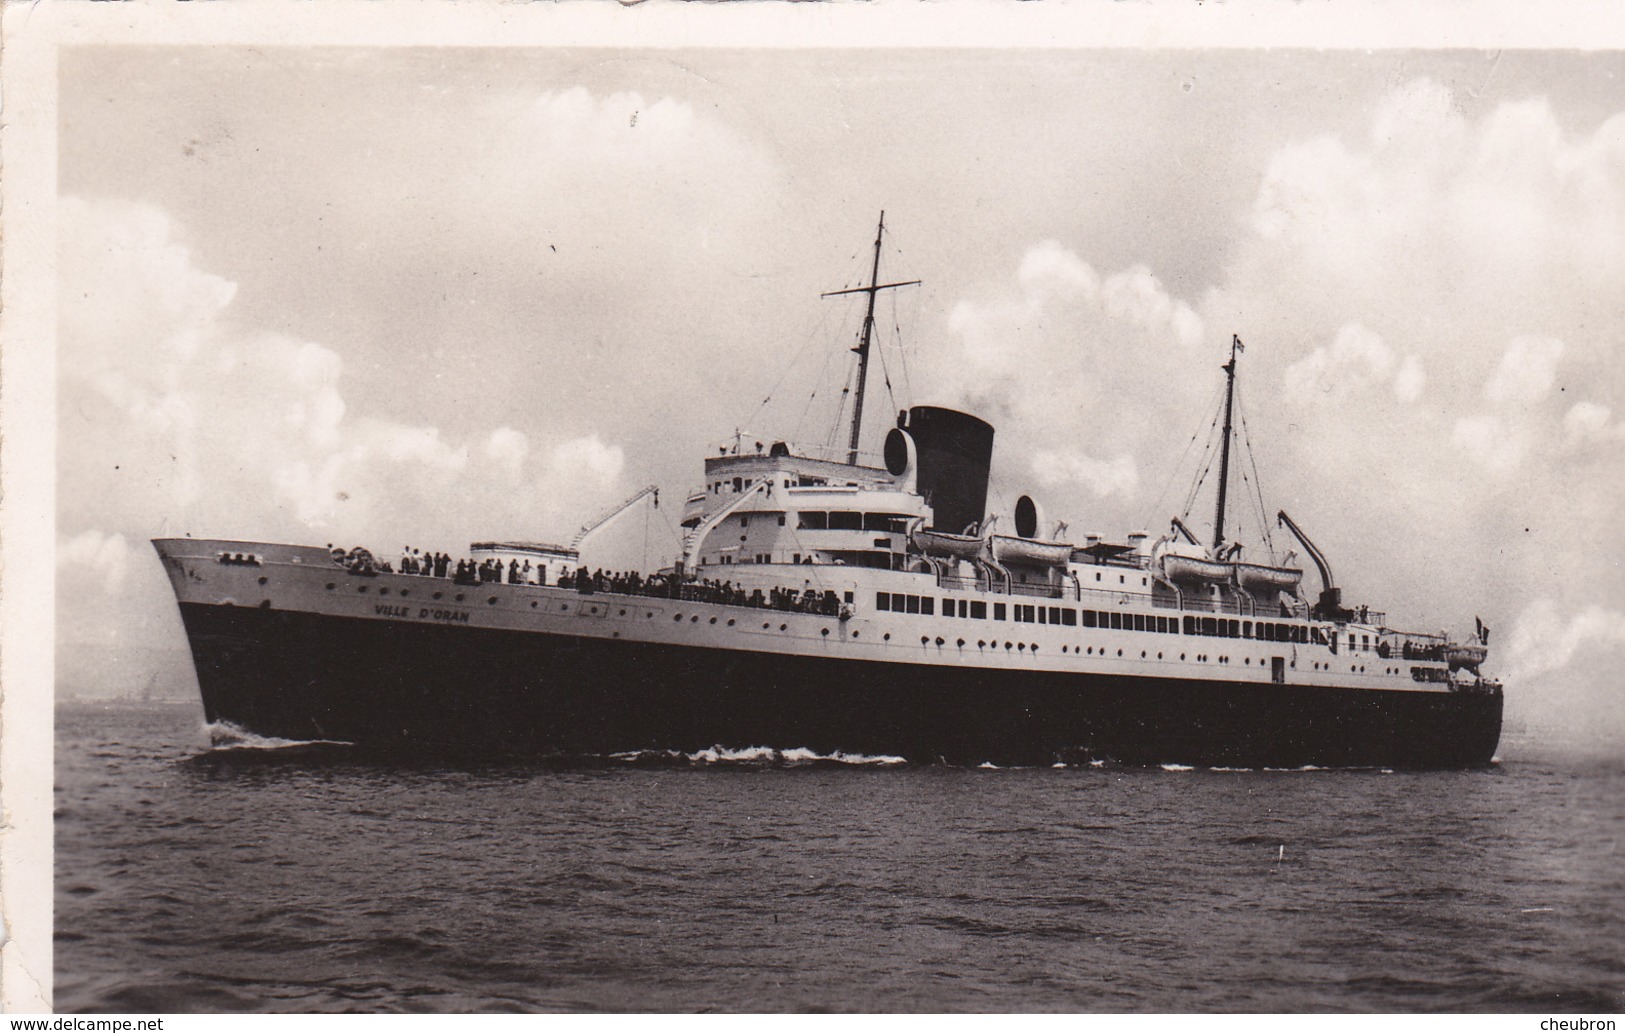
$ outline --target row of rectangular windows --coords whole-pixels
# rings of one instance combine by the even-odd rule
[[[862,513],[854,511],[802,511],[798,514],[798,530],[815,529],[860,530],[905,533],[912,518],[905,515],[877,513]],[[776,517],[777,526],[785,526],[787,516],[783,513],[770,513],[764,515]],[[740,527],[750,527],[750,514],[740,515],[739,521]]]
[[[1171,634],[1182,630],[1178,617],[1111,611],[1074,610],[1068,607],[997,603],[993,604],[993,620],[1006,620],[1008,616],[1020,622]],[[1326,643],[1322,632],[1305,626],[1261,621],[1257,622],[1187,615],[1183,619],[1184,634],[1207,636],[1256,639],[1264,641]],[[930,597],[879,592],[876,598],[876,609],[880,611],[927,615],[935,615],[935,600]],[[984,601],[942,598],[943,616],[977,619],[987,619],[987,605]]]
[[[1306,626],[1259,621],[1242,621],[1223,618],[1184,616],[1184,630],[1186,634],[1220,637],[1255,639],[1269,641],[1325,644],[1325,639],[1319,629],[1312,629]]]
[[[826,478],[804,476],[799,479],[786,479],[784,483],[786,487],[812,487],[825,486],[829,483]],[[731,482],[731,491],[736,494],[755,486],[755,478],[733,477]],[[709,489],[712,494],[720,494],[730,486],[730,481],[724,480],[710,483]]]
[[[901,514],[895,514],[846,511],[798,511],[798,530],[859,530],[904,533],[914,518]]]

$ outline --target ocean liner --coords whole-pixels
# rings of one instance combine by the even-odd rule
[[[820,456],[786,442],[725,448],[704,460],[704,484],[684,501],[682,555],[660,573],[605,576],[581,567],[579,543],[475,542],[454,572],[446,555],[390,566],[366,550],[187,538],[154,540],[177,597],[208,720],[271,738],[347,742],[363,750],[482,758],[683,755],[720,747],[998,765],[1081,763],[1296,768],[1305,766],[1466,767],[1490,764],[1501,732],[1502,686],[1481,672],[1489,637],[1482,627],[1464,640],[1388,627],[1384,613],[1345,604],[1326,557],[1283,511],[1277,518],[1313,563],[1321,586],[1312,599],[1292,562],[1253,562],[1225,533],[1239,339],[1227,363],[1215,517],[1206,543],[1177,517],[1165,533],[1067,539],[1022,495],[1008,516],[986,514],[995,428],[974,415],[922,405],[901,412],[876,463],[858,452],[877,294],[908,283],[880,283],[882,217],[866,285],[833,294],[867,294],[846,453]]]

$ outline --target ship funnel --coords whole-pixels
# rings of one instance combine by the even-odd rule
[[[965,413],[940,407],[916,406],[909,410],[907,429],[916,446],[917,490],[926,497],[933,510],[932,530],[961,535],[971,525],[981,521],[985,512],[994,433],[994,428],[983,420]]]

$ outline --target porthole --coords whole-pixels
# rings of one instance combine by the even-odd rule
[[[1007,641],[1004,645],[1004,647],[1007,651],[1011,649],[1013,644]]]
[[[682,614],[678,613],[679,614],[674,614],[674,622],[680,622],[682,618]]]
[[[537,608],[538,602],[534,600],[530,602],[530,608]]]
[[[715,625],[719,619],[716,617],[710,617],[708,624]]]
[[[782,624],[778,627],[781,632],[787,630],[787,624]]]
[[[889,632],[883,634],[883,641],[889,641],[891,636]]]
[[[362,585],[358,587],[358,593],[365,594],[368,590],[368,586]]]
[[[592,614],[596,614],[598,611],[598,607],[594,606],[589,609]],[[492,597],[492,602],[495,602],[495,597]]]
[[[1117,651],[1117,655],[1118,657],[1122,657],[1123,653],[1122,649],[1119,648]]]
[[[267,585],[268,581],[267,577],[262,576],[258,578],[258,584],[262,586]]]
[[[1159,651],[1156,657],[1159,661],[1163,659],[1163,653]]]
[[[852,633],[852,637],[855,639],[859,637],[859,632],[855,630]]]
[[[326,583],[326,589],[330,591],[334,590],[336,587],[336,583]]]
[[[962,649],[965,645],[965,640],[961,638],[957,640],[957,646]]]
[[[496,605],[499,599],[495,596],[488,597],[488,605]]]
[[[1062,649],[1063,653],[1063,654],[1067,653],[1069,648],[1067,645],[1063,645]]]
[[[699,617],[697,614],[690,617],[691,623],[697,623]]]
[[[1250,665],[1250,658],[1244,658],[1244,665]]]
[[[1147,658],[1147,654],[1148,655],[1146,651],[1142,650],[1141,654],[1140,654],[1142,659],[1143,659]]]
[[[410,590],[402,589],[399,593],[403,598],[409,596],[410,592],[408,591]]]
[[[388,587],[380,587],[379,595],[386,596],[389,594],[390,590]]]
[[[821,635],[827,637],[829,634],[829,629],[824,627],[821,631]],[[714,624],[714,618],[713,621]]]
[[[935,644],[940,647],[944,644],[944,639],[941,637],[937,637],[935,640]]]
[[[628,613],[624,608],[619,610],[619,614],[617,615],[624,617]]]
[[[729,619],[727,622],[727,626],[732,627],[736,624],[736,619]]]
[[[770,630],[770,624],[765,622],[762,626],[764,630]]]
[[[977,645],[979,649],[986,647],[986,640],[978,640]]]
[[[459,593],[454,596],[454,601],[458,602],[462,602],[466,599],[463,593]]]
[[[435,600],[439,600],[443,598],[443,593],[439,591],[433,592],[432,598]]]
[[[1018,650],[1022,651],[1026,651],[1026,643],[1018,643]]]
[[[1186,656],[1185,652],[1180,654],[1180,658],[1181,662],[1186,660]]]

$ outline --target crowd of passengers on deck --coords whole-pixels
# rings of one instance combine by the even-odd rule
[[[773,586],[766,592],[759,588],[749,591],[726,580],[682,578],[674,575],[580,569],[562,571],[557,578],[557,587],[575,590],[583,594],[599,593],[638,595],[835,616],[841,611],[840,600],[834,591],[819,591],[806,582],[802,590]],[[377,561],[365,548],[346,550],[328,545],[333,562],[356,574],[396,573],[452,579],[457,584],[507,583],[514,585],[547,586],[546,566],[512,558],[505,564],[494,556],[478,562],[472,559],[454,560],[449,554],[403,548],[398,571],[387,560]],[[233,562],[222,556],[222,562]]]

